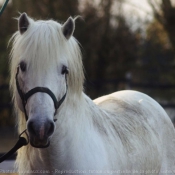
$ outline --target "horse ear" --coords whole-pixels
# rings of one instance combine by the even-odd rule
[[[72,35],[74,31],[75,27],[75,23],[73,18],[71,17],[69,17],[67,21],[63,24],[62,29],[63,34],[67,40],[68,39],[72,36]]]
[[[22,13],[19,18],[18,25],[18,29],[20,32],[22,34],[27,31],[29,25],[29,21],[28,17],[26,13]]]

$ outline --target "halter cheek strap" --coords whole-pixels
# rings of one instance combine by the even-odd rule
[[[28,116],[26,112],[26,108],[25,107],[29,98],[34,94],[38,92],[45,93],[47,93],[52,99],[54,103],[55,111],[54,115],[56,115],[57,110],[61,105],[65,99],[65,98],[67,94],[67,89],[68,87],[67,82],[67,78],[66,74],[68,73],[65,73],[66,87],[66,91],[63,97],[58,101],[57,100],[57,99],[53,93],[49,88],[43,87],[36,87],[30,90],[26,93],[23,93],[23,92],[20,87],[18,80],[19,69],[19,65],[17,68],[16,79],[16,84],[17,90],[22,101],[22,103],[25,115],[26,121],[28,120]],[[54,119],[55,122],[58,119]]]

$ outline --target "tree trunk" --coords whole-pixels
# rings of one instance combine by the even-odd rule
[[[172,46],[175,51],[175,6],[174,8],[171,2],[171,0],[161,0],[160,7],[160,8],[159,12],[155,6],[157,5],[154,2],[153,4],[153,0],[148,0],[148,2],[152,8],[152,9],[154,13],[155,18],[162,24],[167,33]]]

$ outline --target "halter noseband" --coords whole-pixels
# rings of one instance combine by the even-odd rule
[[[26,106],[28,99],[34,94],[38,92],[45,93],[47,93],[52,99],[54,103],[55,111],[54,115],[56,115],[57,110],[63,102],[64,101],[67,94],[67,87],[68,89],[67,81],[67,77],[66,75],[68,72],[65,73],[66,87],[66,91],[63,97],[58,101],[57,99],[51,90],[45,87],[36,87],[30,90],[26,93],[23,93],[23,92],[20,87],[18,80],[19,66],[17,67],[16,80],[16,84],[17,90],[22,101],[22,103],[24,110],[26,121],[28,120],[28,117],[25,106]],[[54,119],[54,123],[56,120],[58,119]]]
[[[66,74],[68,73],[66,70],[65,74],[66,86],[66,91],[63,97],[58,101],[57,100],[57,99],[51,90],[45,87],[36,87],[30,90],[26,93],[23,93],[23,92],[20,87],[18,80],[19,66],[17,67],[16,80],[16,84],[17,90],[19,94],[22,101],[23,106],[26,120],[27,122],[28,118],[25,107],[27,103],[27,100],[34,94],[38,92],[45,93],[47,93],[52,99],[54,103],[55,110],[55,114],[53,115],[56,115],[57,108],[58,109],[65,99],[67,92],[67,87],[68,89],[67,83],[67,79]],[[19,149],[23,146],[26,146],[29,142],[29,137],[26,131],[28,129],[25,129],[19,136],[19,138],[17,142],[13,148],[8,152],[2,156],[0,158],[0,163],[2,163],[4,161],[13,154]],[[49,141],[47,145],[42,147],[37,147],[40,148],[45,148],[49,146],[50,142]],[[26,138],[21,136],[24,132],[27,136],[27,141]],[[56,120],[57,119],[54,119],[54,123]]]

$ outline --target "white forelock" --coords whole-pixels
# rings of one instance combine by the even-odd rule
[[[22,36],[18,30],[12,37],[11,40],[13,44],[11,55],[11,86],[13,90],[15,84],[14,79],[15,81],[14,74],[21,59],[22,60],[26,60],[31,69],[36,73],[36,71],[41,72],[40,70],[43,69],[47,70],[48,66],[52,66],[56,64],[65,63],[68,65],[69,73],[68,79],[69,89],[74,91],[74,93],[81,93],[83,89],[84,73],[83,74],[82,58],[80,49],[77,40],[72,36],[68,41],[64,36],[61,29],[62,25],[52,20],[44,21],[41,20],[35,21],[30,18],[29,19],[30,24],[26,32]],[[31,77],[36,75],[31,75]]]

